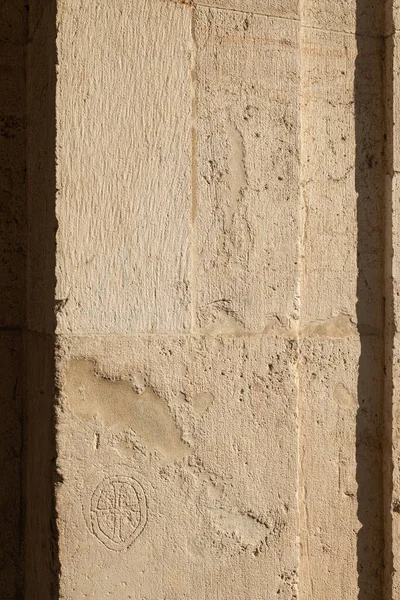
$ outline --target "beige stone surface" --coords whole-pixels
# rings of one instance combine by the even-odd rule
[[[388,135],[386,174],[386,254],[385,289],[388,300],[385,335],[385,370],[386,374],[385,391],[385,443],[386,453],[384,465],[385,471],[385,519],[387,544],[385,557],[387,566],[386,573],[386,594],[396,598],[400,594],[399,565],[400,548],[399,543],[399,529],[400,493],[398,461],[399,413],[398,407],[399,395],[399,341],[398,337],[399,321],[399,271],[398,267],[399,245],[399,228],[400,224],[398,207],[399,203],[399,141],[398,116],[400,107],[398,93],[399,69],[399,41],[398,32],[400,3],[396,2],[386,4],[387,14],[387,34],[385,49],[387,59],[385,72],[386,78],[387,137]]]
[[[194,257],[195,287],[195,327],[207,333],[236,333],[246,330],[261,332],[271,327],[287,327],[298,317],[299,225],[299,127],[300,123],[299,102],[300,73],[299,52],[299,25],[295,23],[259,16],[197,8],[195,15],[196,66],[196,163],[197,171],[195,205],[196,252]]]
[[[387,4],[387,33],[385,51],[387,130],[388,142],[386,156],[386,246],[385,290],[387,300],[385,338],[385,459],[384,463],[385,485],[384,503],[385,515],[386,549],[385,557],[386,565],[385,591],[388,597],[397,598],[400,593],[399,564],[400,551],[399,538],[400,489],[399,472],[399,333],[399,225],[399,132],[398,121],[400,108],[398,89],[400,68],[399,37],[398,31],[400,4],[395,1]]]
[[[95,5],[61,3],[59,7],[57,113],[57,186],[58,252],[56,296],[60,303],[57,329],[61,332],[136,334],[142,332],[174,332],[186,330],[190,325],[189,256],[191,161],[191,19],[188,7],[170,2],[103,1]],[[73,239],[81,240],[79,244],[70,244]]]
[[[386,47],[388,55],[392,54],[393,58],[393,80],[388,82],[390,86],[389,90],[391,91],[390,97],[393,105],[393,113],[392,117],[393,127],[391,133],[390,131],[393,145],[392,149],[392,167],[395,172],[400,172],[400,126],[398,116],[400,109],[400,99],[398,91],[398,86],[400,78],[400,35],[397,33],[387,39]]]
[[[376,304],[376,294],[367,292],[372,287],[379,287],[382,275],[382,244],[381,231],[383,195],[383,115],[382,82],[380,66],[381,56],[381,42],[372,38],[355,40],[352,35],[315,31],[305,29],[302,40],[302,140],[303,248],[304,255],[301,292],[301,321],[305,323],[328,320],[343,314],[353,323],[362,316],[357,313],[357,299],[362,293],[364,305],[362,319],[364,328],[377,330],[381,323],[381,309]],[[358,279],[357,244],[362,250],[360,259],[363,263],[364,282]]]
[[[303,0],[301,7],[301,20],[304,25],[309,27],[331,31],[356,33],[362,35],[369,35],[381,36],[384,25],[384,8],[385,0],[336,0],[334,3],[329,0]]]
[[[302,33],[302,201],[303,227],[300,299],[301,342],[299,367],[300,391],[300,488],[301,540],[300,597],[332,599],[338,597],[372,599],[382,599],[383,497],[382,451],[383,387],[381,366],[383,358],[382,337],[384,172],[383,153],[384,128],[381,61],[383,41],[375,38],[328,31],[318,31],[305,27]]]
[[[391,583],[392,583],[391,592],[394,598],[400,593],[400,582],[398,574],[400,555],[399,535],[400,531],[400,479],[398,466],[399,456],[398,450],[399,440],[399,424],[400,420],[399,407],[399,353],[400,347],[398,334],[396,334],[393,341],[392,356],[392,387],[391,406],[392,431],[391,442],[393,450],[391,464],[391,484],[392,482],[390,509],[391,521],[390,541],[391,543],[390,548],[392,553],[393,567],[394,572]]]
[[[30,333],[26,335],[26,482],[27,490],[26,549],[26,599],[39,600],[92,598],[129,600],[271,600],[393,600],[400,588],[391,568],[398,568],[398,482],[397,338],[393,347],[390,328],[397,320],[397,235],[397,144],[397,37],[383,41],[384,4],[364,0],[341,2],[284,0],[148,1],[101,0],[96,3],[60,0],[56,3],[36,2],[31,10],[28,58],[28,174],[29,250],[27,274]],[[394,40],[394,68],[387,65]]]
[[[61,593],[62,598],[104,598],[108,597],[157,599],[164,596],[172,599],[252,597],[258,599],[278,596],[287,599],[296,598],[298,554],[297,501],[297,402],[296,345],[293,340],[267,339],[263,336],[247,338],[144,337],[136,340],[97,336],[89,339],[74,338],[58,340],[64,351],[60,365],[63,392],[59,415],[59,444],[58,465],[64,479],[58,497],[62,572]],[[108,513],[110,521],[98,524],[113,503],[106,488],[99,505],[97,486],[128,484],[132,477],[147,498],[140,507],[147,523],[138,525],[141,534],[130,543],[128,522],[117,533],[114,529],[115,514]]]
[[[387,1],[385,4],[386,11],[386,15],[385,24],[386,34],[391,34],[399,29],[400,21],[400,2],[397,0]]]
[[[298,23],[203,7],[190,8],[173,2],[139,3],[132,7],[116,2],[95,8],[62,6],[58,13],[57,160],[57,252],[58,332],[73,334],[57,338],[61,401],[57,416],[57,468],[62,480],[57,497],[62,597],[169,599],[265,597],[265,593],[290,600],[297,596],[299,551],[298,495],[297,343],[288,329],[298,315],[299,101]],[[281,337],[260,335],[264,329],[280,331]],[[280,150],[272,156],[269,149],[279,136]],[[277,172],[270,186],[263,169]],[[71,238],[82,238],[82,245],[70,245]],[[116,48],[114,41],[119,31],[125,32]],[[95,32],[89,51],[84,41]],[[76,59],[80,76],[69,66]],[[271,237],[265,241],[265,227],[270,227]],[[98,119],[113,114],[113,121]]]
[[[399,237],[400,233],[400,215],[397,208],[400,198],[400,173],[395,173],[391,183],[390,191],[392,198],[391,223],[392,221],[392,242],[393,262],[391,272],[393,278],[392,282],[393,288],[393,304],[394,330],[397,335],[400,331],[400,325],[399,321],[400,317],[400,266],[397,257],[399,255],[400,247],[400,241]]]
[[[394,574],[390,582],[390,591],[395,598],[400,592],[400,580],[398,575],[400,555],[399,533],[400,529],[400,481],[398,465],[399,461],[399,425],[400,421],[399,406],[399,354],[400,350],[399,337],[399,322],[400,314],[399,291],[400,287],[399,254],[400,215],[398,210],[400,189],[399,182],[399,175],[397,171],[398,155],[397,129],[398,99],[397,87],[399,64],[398,39],[395,35],[393,47],[393,72],[394,76],[393,85],[393,118],[394,122],[393,133],[393,159],[396,171],[393,177],[388,176],[388,212],[391,226],[388,252],[390,259],[390,270],[387,274],[388,284],[387,290],[392,293],[392,321],[388,322],[386,344],[387,348],[386,357],[386,368],[390,378],[386,386],[387,400],[386,411],[389,431],[387,431],[388,439],[387,444],[392,450],[387,460],[388,480],[387,508],[388,530],[390,542],[390,550]]]
[[[245,13],[248,13],[288,18],[299,19],[299,0],[202,0],[199,2],[196,0],[187,1],[199,7],[206,6]]]
[[[363,598],[376,599],[381,598],[381,555],[383,544],[381,469],[381,455],[379,449],[382,434],[380,413],[381,393],[379,377],[372,380],[366,371],[381,357],[374,338],[363,339],[361,343],[356,335],[335,338],[303,339],[300,346],[300,400],[299,405],[301,440],[300,463],[300,475],[301,559],[299,597],[331,599],[338,598],[357,598],[360,592]],[[361,376],[355,377],[360,368]]]

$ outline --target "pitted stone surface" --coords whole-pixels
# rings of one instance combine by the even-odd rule
[[[68,476],[58,495],[63,573],[62,592],[68,599],[72,580],[81,594],[101,597],[102,592],[129,599],[128,589],[142,590],[152,597],[192,598],[199,594],[229,599],[234,595],[262,598],[265,589],[280,590],[281,597],[290,599],[297,582],[298,547],[297,540],[297,408],[296,341],[258,336],[248,339],[176,338],[152,336],[140,340],[107,338],[60,338],[59,343],[67,350],[60,364],[63,399],[58,417],[60,430],[59,469]],[[88,406],[87,392],[93,397],[93,369],[75,369],[91,355],[99,387],[103,386],[108,404],[117,407],[123,394],[132,406],[142,398],[140,419],[115,410],[115,420]],[[168,432],[160,429],[157,436],[149,435],[152,427],[157,432],[157,421],[152,413],[155,393],[162,404],[165,423],[171,420],[185,450],[184,454],[176,454],[176,442]],[[120,489],[114,491],[121,481],[144,493],[136,502],[130,501],[119,507]],[[98,569],[96,578],[88,577],[81,564]],[[208,405],[198,410],[198,394],[207,395]],[[86,527],[88,507],[91,532],[97,534],[88,538]],[[149,582],[148,573],[157,572],[159,577]],[[142,523],[145,502],[147,513],[147,526]],[[143,383],[141,388],[134,387],[140,376]],[[139,423],[147,423],[147,431]],[[123,518],[126,529],[121,532]],[[122,550],[115,559],[115,550]]]
[[[396,347],[390,338],[390,295],[397,292],[397,33],[383,41],[384,5],[373,0],[101,0],[96,3],[59,0],[56,5],[36,1],[31,14],[29,60],[41,84],[30,86],[31,113],[37,115],[28,138],[31,174],[54,158],[55,180],[32,176],[30,243],[37,248],[29,259],[29,327],[47,334],[31,334],[27,343],[32,384],[27,417],[30,444],[36,449],[39,439],[48,452],[41,463],[33,452],[27,456],[30,511],[44,499],[36,483],[37,473],[55,492],[55,508],[49,496],[38,521],[29,521],[44,552],[33,559],[27,579],[40,587],[41,572],[49,569],[62,599],[219,600],[383,600],[384,547],[389,525],[396,533],[400,483],[395,469],[392,499],[388,495],[398,415],[383,396],[385,372],[392,370],[397,381]],[[46,28],[57,8],[57,73],[47,63]],[[53,286],[52,255],[55,226],[52,200],[56,197],[56,302],[48,290]],[[54,91],[56,131],[45,127],[47,102]],[[394,71],[384,77],[382,65],[393,50]],[[34,152],[34,139],[41,132],[48,149]],[[31,600],[50,600],[53,590],[44,589]],[[56,439],[51,438],[56,395]],[[394,565],[399,559],[396,538],[393,539]]]

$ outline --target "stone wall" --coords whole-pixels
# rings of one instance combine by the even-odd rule
[[[388,600],[399,595],[397,530],[399,508],[397,382],[397,99],[397,3],[362,0],[208,0],[197,2],[165,0],[100,0],[96,2],[35,0],[30,6],[27,39],[27,171],[28,257],[21,270],[26,297],[24,446],[25,596],[28,600],[56,598],[180,599]]]

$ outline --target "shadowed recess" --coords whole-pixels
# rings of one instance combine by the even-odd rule
[[[56,248],[55,241],[57,223],[55,215],[56,185],[56,146],[55,101],[57,56],[56,49],[56,12],[57,2],[53,0],[32,0],[29,4],[29,28],[26,54],[27,90],[27,139],[26,146],[27,168],[27,218],[28,222],[26,288],[26,314],[27,328],[24,339],[25,365],[24,423],[24,568],[24,598],[31,600],[52,600],[59,597],[59,560],[55,497],[57,491],[55,406],[57,395],[55,380],[55,273]]]
[[[1,369],[0,402],[0,468],[1,472],[0,505],[1,522],[0,533],[0,600],[13,600],[22,598],[21,539],[21,510],[22,397],[23,387],[21,366],[23,362],[23,331],[26,319],[25,285],[26,243],[25,147],[26,133],[25,73],[25,46],[27,31],[27,12],[23,0],[11,0],[7,2],[0,2],[0,244],[0,361]]]
[[[358,519],[360,523],[357,540],[358,600],[383,600],[383,480],[382,463],[383,387],[383,283],[384,251],[383,228],[384,206],[384,175],[383,154],[384,146],[383,63],[383,36],[373,38],[368,35],[383,19],[384,3],[373,0],[357,0],[357,52],[354,87],[356,162],[355,182],[357,195],[357,213],[358,229],[357,252],[358,277],[357,282],[357,317],[360,340],[360,351],[358,381],[358,404],[356,430],[356,442]],[[375,19],[369,25],[364,16],[375,12]]]

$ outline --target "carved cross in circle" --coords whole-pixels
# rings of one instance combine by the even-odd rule
[[[97,487],[92,496],[90,510],[91,532],[109,549],[120,551],[128,548],[144,529],[147,519],[147,501],[142,487],[135,479],[128,477],[105,478]]]

